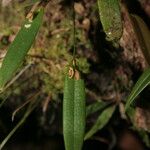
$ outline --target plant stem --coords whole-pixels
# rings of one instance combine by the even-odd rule
[[[74,2],[75,4],[74,0],[73,1],[72,5],[73,13],[73,45],[74,43],[73,50],[73,60],[75,60],[76,48],[76,28],[75,21],[76,15],[75,15]]]

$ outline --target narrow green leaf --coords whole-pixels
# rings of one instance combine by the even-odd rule
[[[121,15],[120,9],[119,2],[118,0],[96,0],[98,1],[98,5],[100,17],[101,22],[105,33],[106,33],[108,40],[119,40],[121,38],[123,30],[122,24]]]
[[[20,30],[15,39],[12,43],[8,49],[7,53],[2,63],[2,65],[0,69],[0,88],[2,91],[5,85],[13,76],[16,72],[18,68],[22,63],[23,59],[24,61],[25,56],[32,45],[32,44],[34,41],[40,26],[41,25],[44,12],[43,9],[42,9],[32,21],[27,19]]]
[[[86,107],[86,116],[88,116],[98,111],[102,110],[109,104],[111,104],[106,102],[100,101],[98,101],[94,103],[89,105],[89,106]]]
[[[109,121],[112,116],[114,111],[115,111],[116,106],[111,106],[107,108],[106,108],[99,116],[97,120],[92,127],[86,134],[84,139],[87,140],[89,138],[99,130],[101,130]]]
[[[150,81],[150,68],[144,71],[144,72],[138,80],[134,87],[133,88],[128,98],[127,97],[126,107],[125,105],[125,110],[127,110],[131,104],[132,103],[133,103],[135,99],[142,91],[145,87],[149,85]]]
[[[146,24],[145,23],[139,16],[135,15],[131,15],[132,23],[133,23],[134,31],[136,35],[138,42],[146,60],[150,66],[150,31]]]
[[[69,150],[70,147],[73,147],[74,143],[74,136],[73,138],[74,130],[74,79],[72,79],[68,78],[68,75],[65,79],[64,91],[63,106],[63,128],[64,138],[66,150]]]
[[[84,81],[81,79],[77,80],[75,80],[74,91],[74,150],[81,150],[82,148],[83,143],[84,139],[85,129],[85,112],[86,114],[85,109],[85,88]]]
[[[68,77],[68,74],[65,79],[64,91],[63,106],[63,129],[65,146],[66,150],[81,150],[82,148],[84,138],[85,128],[85,88],[84,81],[81,79],[77,79]]]

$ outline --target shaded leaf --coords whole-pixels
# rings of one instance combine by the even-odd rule
[[[88,116],[98,111],[102,110],[109,104],[111,103],[100,101],[98,101],[94,103],[89,105],[89,106],[86,107],[86,116]]]
[[[135,99],[142,91],[145,87],[149,85],[150,81],[150,68],[144,71],[144,72],[138,80],[134,86],[128,98],[127,97],[126,107],[125,105],[125,110],[127,110],[131,104],[135,101]]]
[[[134,119],[135,113],[135,108],[129,107],[128,108],[126,111],[127,114],[129,118],[133,125],[134,127],[135,125]]]
[[[150,66],[150,31],[146,24],[145,23],[139,16],[135,15],[131,15],[132,23],[133,23],[134,31],[137,37],[138,41],[138,42],[146,60]]]
[[[92,127],[86,134],[84,140],[85,138],[85,140],[89,138],[99,130],[101,130],[109,121],[112,116],[114,111],[115,111],[116,106],[114,105],[112,106],[111,106],[107,108],[101,113],[96,121]]]

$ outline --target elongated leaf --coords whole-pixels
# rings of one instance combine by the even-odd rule
[[[146,60],[150,66],[150,31],[146,24],[145,23],[139,16],[135,15],[131,15],[131,17],[134,29],[136,35],[141,49],[146,59]]]
[[[69,78],[67,74],[65,81],[64,91],[63,108],[63,129],[65,146],[66,150],[81,150],[82,148],[84,136],[85,128],[85,90],[84,81],[81,79]]]
[[[132,103],[133,103],[135,99],[141,92],[146,86],[150,84],[150,68],[144,71],[144,72],[139,79],[133,88],[128,98],[127,99],[126,105],[125,108],[127,110],[131,104]]]
[[[18,68],[22,63],[28,51],[32,45],[32,44],[34,41],[40,26],[42,22],[43,14],[44,13],[43,8],[38,14],[32,21],[27,19],[23,25],[21,29],[17,35],[15,39],[8,49],[7,53],[2,63],[2,67],[0,69],[0,89],[2,90],[5,85],[12,77],[16,72]]]
[[[80,80],[75,80],[75,83],[74,88],[75,86],[74,93],[74,150],[81,150],[82,148],[84,138],[85,130],[85,112],[86,114],[85,109],[85,87],[84,82],[81,78]]]
[[[101,22],[104,30],[108,38],[108,40],[116,40],[120,39],[120,38],[122,35],[123,29],[122,25],[121,14],[120,10],[119,1],[117,0],[96,0],[98,1],[98,5],[100,17]]]
[[[100,101],[98,101],[94,103],[89,105],[89,106],[86,107],[86,116],[88,116],[98,111],[102,110],[109,104],[111,104],[106,102]]]
[[[73,135],[74,129],[74,79],[69,79],[71,78],[66,77],[65,81],[64,90],[63,107],[63,129],[65,145],[66,149],[68,148],[66,147],[73,147],[74,143]]]
[[[92,127],[86,134],[84,140],[85,138],[85,140],[89,138],[99,130],[100,130],[107,124],[111,117],[112,117],[113,113],[114,112],[116,107],[114,106],[110,106],[112,107],[109,107],[102,112],[99,116],[97,120]]]

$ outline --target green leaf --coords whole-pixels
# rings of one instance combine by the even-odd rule
[[[41,25],[44,12],[43,8],[37,15],[33,20],[29,20],[27,19],[21,28],[15,39],[12,43],[8,49],[7,53],[2,63],[2,65],[0,69],[0,88],[2,91],[5,85],[13,76],[16,72],[18,68],[22,63],[29,49],[31,48],[32,44],[34,41],[40,26]]]
[[[146,60],[150,66],[150,31],[146,24],[145,23],[139,16],[135,15],[131,15],[132,22],[134,30],[135,33],[139,44],[142,51]]]
[[[150,68],[144,71],[144,72],[138,80],[134,87],[133,88],[128,98],[127,97],[126,107],[125,105],[125,109],[126,111],[129,107],[134,101],[137,96],[142,92],[145,87],[149,85],[150,81]]]
[[[111,106],[105,109],[99,116],[97,120],[92,127],[86,134],[84,139],[87,140],[88,139],[99,130],[101,130],[109,121],[112,116],[114,111],[115,111],[116,106],[114,105],[112,106]]]
[[[86,116],[88,116],[98,111],[103,110],[106,106],[110,104],[110,103],[105,102],[101,101],[98,101],[94,103],[89,105],[89,106],[86,107]]]
[[[129,118],[132,123],[133,126],[135,126],[135,121],[134,123],[135,118],[134,120],[135,114],[135,108],[131,107],[128,107],[127,111],[126,112]]]
[[[81,150],[82,148],[84,138],[85,128],[85,88],[84,81],[81,79],[70,78],[68,75],[66,75],[64,89],[63,108],[63,129],[65,146],[66,150]]]
[[[85,87],[84,82],[81,78],[80,80],[75,80],[74,89],[74,150],[81,150],[82,148],[84,138],[85,130],[85,112],[86,114],[85,109]]]
[[[74,133],[74,79],[69,79],[71,78],[66,77],[65,81],[64,90],[63,107],[63,129],[65,145],[66,149],[68,148],[66,147],[73,147],[74,143],[73,135]]]
[[[98,5],[100,17],[101,22],[105,33],[106,33],[108,40],[119,40],[121,38],[123,30],[123,27],[121,18],[121,14],[120,10],[119,1],[117,0],[96,0],[98,1]]]

